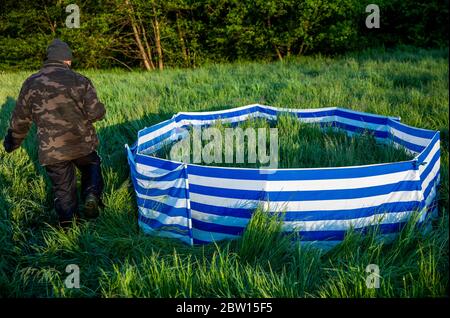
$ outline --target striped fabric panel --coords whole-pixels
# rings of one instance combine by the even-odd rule
[[[176,238],[188,244],[193,244],[192,233],[192,224],[189,206],[189,193],[186,175],[186,166],[182,164],[174,164],[168,161],[161,162],[150,157],[134,153],[127,146],[128,158],[130,169],[132,182],[135,190],[138,208],[138,221],[140,226],[144,232],[163,237]]]
[[[436,196],[439,179],[440,154],[438,132],[416,128],[402,124],[399,118],[375,115],[335,107],[316,109],[284,109],[255,104],[223,111],[195,113],[179,113],[167,121],[139,131],[136,149],[128,152],[131,174],[139,208],[139,223],[145,232],[179,239],[189,244],[202,244],[224,239],[238,238],[245,229],[255,209],[259,207],[271,213],[284,212],[283,231],[298,233],[304,242],[321,242],[328,246],[341,241],[350,227],[364,233],[376,224],[383,235],[390,236],[399,231],[413,213],[420,211],[422,219],[428,214],[436,210]],[[183,136],[183,128],[196,125],[207,126],[218,120],[236,124],[252,117],[260,117],[272,120],[285,113],[293,114],[301,121],[342,128],[351,135],[368,129],[380,140],[390,140],[417,155],[414,160],[394,163],[336,168],[300,169],[281,169],[267,173],[262,169],[245,169],[201,166],[192,164],[186,165],[150,156],[165,143],[174,141]]]
[[[433,138],[432,141],[419,156],[418,162],[420,163],[419,169],[421,184],[421,188],[424,196],[423,207],[426,211],[425,219],[428,216],[432,217],[437,215],[438,190],[440,181],[440,149],[439,132],[437,132]]]

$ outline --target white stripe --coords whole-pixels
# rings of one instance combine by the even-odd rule
[[[404,211],[406,212],[387,213],[374,215],[362,218],[343,220],[331,220],[309,221],[285,221],[282,228],[286,231],[292,231],[296,230],[301,231],[343,231],[348,230],[352,227],[358,229],[372,225],[385,224],[393,224],[406,221],[415,211]]]
[[[195,126],[200,125],[208,125],[218,121],[225,123],[232,123],[246,120],[250,117],[255,117],[272,119],[276,119],[278,116],[263,113],[258,111],[228,118],[220,118],[204,120],[200,119],[186,119],[182,120],[177,123],[173,122],[160,128],[157,130],[145,135],[139,136],[138,145],[141,145],[166,133],[172,130],[174,131],[178,128],[187,125]],[[360,128],[381,131],[387,131],[389,127],[386,125],[369,123],[334,115],[330,116],[325,116],[310,118],[298,118],[299,122],[312,123],[322,122],[323,123],[336,121],[342,123],[355,126]],[[158,143],[159,147],[168,139],[173,139],[176,137],[171,135],[170,137]],[[153,149],[159,149],[154,144]],[[303,111],[297,111],[297,113],[302,113]],[[206,113],[201,113],[201,117]],[[188,113],[179,113],[183,115]],[[414,137],[409,135],[407,136]]]
[[[157,221],[163,224],[171,225],[175,224],[176,225],[184,226],[188,227],[189,221],[189,219],[185,217],[181,216],[170,216],[166,214],[150,209],[142,207],[138,207],[139,210],[141,214],[150,219],[156,220]]]
[[[388,125],[370,123],[356,120],[338,116],[335,116],[335,121],[336,121],[340,123],[346,124],[358,127],[364,129],[368,129],[378,131],[388,131]]]
[[[428,166],[432,159],[436,153],[440,148],[440,142],[437,142],[433,147],[427,156],[424,160],[424,162],[425,164],[419,166],[419,174],[421,175],[423,172]]]
[[[400,117],[391,116],[387,116],[370,113],[368,113],[360,111],[344,108],[336,107],[336,109],[338,109],[341,111],[348,113],[352,113],[354,114],[367,116],[377,118],[385,118],[397,121],[401,120],[400,119]]]
[[[435,184],[436,185],[432,187],[430,192],[428,196],[425,200],[425,207],[429,207],[434,200],[436,199],[437,193],[437,188],[436,186],[439,182],[439,177]]]
[[[391,134],[392,134],[397,137],[404,141],[420,146],[427,146],[430,142],[433,137],[429,139],[425,138],[423,138],[411,135],[407,133],[400,131],[393,127],[389,127],[391,128]]]
[[[425,208],[429,207],[434,200],[435,200],[438,193],[437,191],[438,189],[436,185],[439,184],[440,177],[438,177],[438,178],[433,187],[432,187],[430,192],[428,196],[425,200]]]
[[[333,110],[339,110],[343,112],[348,113],[359,115],[363,115],[368,117],[379,118],[385,118],[393,120],[400,120],[400,117],[387,116],[364,112],[337,107],[314,108],[303,109],[289,108],[279,108],[271,106],[263,105],[258,105],[263,108],[268,109],[275,111],[279,111],[283,112],[285,111],[299,113],[306,113],[317,112]]]
[[[173,197],[166,195],[152,196],[140,193],[136,191],[136,194],[139,198],[151,200],[168,205],[174,208],[187,208],[186,203],[186,199],[184,198],[179,198]],[[149,193],[151,193],[150,190]]]
[[[151,155],[168,144],[168,139],[170,139],[170,137],[167,139],[165,139],[158,143],[148,147],[149,148],[144,149],[139,152],[139,155]],[[175,162],[177,161],[173,161],[171,162]],[[152,155],[151,157],[153,157]]]
[[[190,115],[199,116],[217,114],[224,114],[235,111],[239,111],[249,108],[251,108],[259,105],[257,104],[249,104],[251,105],[247,105],[239,107],[228,109],[221,110],[217,111],[202,111],[200,110],[196,112],[180,112],[173,116],[172,118],[173,118],[180,114],[185,115]]]
[[[256,104],[251,104],[244,106],[216,111],[202,111],[200,110],[196,112],[180,112],[177,114],[191,115],[198,116],[220,114],[224,114],[229,113],[235,111],[239,111],[258,106],[264,109],[283,112],[294,112],[298,113],[300,112],[304,113],[317,112],[332,110],[338,109],[336,107],[314,108],[303,109],[289,108],[280,108],[266,105]],[[369,114],[371,115],[377,117],[385,117],[383,116]],[[351,112],[359,113],[355,111]],[[369,115],[365,113],[361,113],[367,115]],[[347,110],[341,109],[345,111]]]
[[[340,231],[347,230],[351,227],[356,229],[372,225],[397,223],[402,222],[409,218],[411,214],[417,211],[403,211],[405,212],[387,213],[382,213],[360,218],[339,220],[325,220],[303,221],[283,221],[283,231]],[[250,219],[227,216],[222,216],[205,213],[198,211],[192,210],[192,218],[205,222],[220,225],[229,226],[246,227]]]
[[[147,134],[143,135],[138,138],[138,146],[139,146],[153,139],[158,137],[163,134],[176,128],[177,128],[177,123],[173,122],[171,122],[166,125],[163,126],[158,129]]]
[[[292,108],[280,108],[272,106],[264,105],[258,105],[262,108],[272,110],[272,111],[285,112],[305,113],[318,112],[333,110],[337,109],[337,107],[333,107],[315,108],[308,108],[304,109]]]
[[[187,174],[191,184],[196,185],[220,188],[229,189],[249,190],[260,191],[303,191],[326,190],[334,190],[355,189],[383,185],[404,181],[415,181],[419,180],[418,174],[413,170],[404,171],[389,174],[364,177],[338,179],[316,180],[277,180],[273,181],[257,180],[234,179],[210,177],[201,176],[190,173]]]
[[[177,179],[170,181],[149,181],[137,178],[136,179],[136,180],[139,186],[146,189],[150,189],[167,190],[171,188],[186,188],[186,179],[182,178]]]
[[[440,157],[436,162],[432,169],[422,184],[422,190],[425,191],[425,190],[436,175],[440,169]]]
[[[216,123],[214,122],[228,123],[232,123],[244,121],[250,118],[262,117],[270,119],[276,119],[276,115],[269,115],[261,113],[256,111],[252,113],[239,115],[237,116],[227,118],[205,119],[185,119],[181,120],[178,122],[180,126],[180,127],[185,126],[191,126],[210,125]]]
[[[161,177],[175,171],[183,169],[183,165],[178,166],[176,169],[170,170],[160,168],[149,165],[139,164],[141,163],[136,163],[136,171],[143,175],[144,175],[151,178]]]
[[[179,121],[177,127],[173,127],[174,130],[178,127],[191,126],[210,125],[216,122],[228,123],[232,123],[244,121],[250,118],[260,118],[275,119],[278,117],[275,115],[271,115],[263,113],[257,111],[255,112],[236,116],[227,118],[205,119],[184,119]],[[337,122],[354,126],[358,127],[362,129],[369,129],[379,131],[388,131],[389,126],[385,125],[364,122],[335,115],[330,116],[326,116],[307,118],[298,118],[299,122],[310,123],[326,123]],[[153,134],[160,130],[158,130],[153,133],[152,139],[160,136]],[[146,137],[149,135],[145,135],[145,142],[151,140]],[[168,132],[166,130],[162,130],[161,134]],[[172,138],[173,140],[173,135],[167,139]],[[163,143],[164,141],[159,142]],[[144,137],[140,137],[141,139]]]
[[[349,199],[328,200],[308,201],[267,202],[255,200],[245,200],[205,195],[195,193],[191,190],[190,194],[191,202],[196,202],[219,207],[242,208],[253,209],[261,205],[263,209],[273,212],[288,211],[317,211],[342,210],[362,208],[366,208],[380,205],[386,203],[395,203],[415,201],[420,201],[423,197],[422,191],[399,191],[377,196]]]

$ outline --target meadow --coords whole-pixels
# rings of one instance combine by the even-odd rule
[[[273,63],[243,62],[232,64],[213,64],[194,69],[170,69],[152,72],[113,70],[79,70],[91,78],[107,110],[107,118],[95,125],[100,139],[99,153],[103,162],[103,174],[105,179],[104,208],[98,221],[85,223],[65,233],[53,226],[56,218],[52,205],[51,187],[43,169],[38,165],[35,133],[33,129],[20,149],[9,155],[0,147],[0,297],[437,297],[448,296],[448,132],[449,128],[448,71],[448,49],[425,50],[412,47],[401,47],[394,50],[371,50],[332,58],[320,56],[292,58]],[[180,111],[219,110],[253,103],[292,108],[309,108],[337,106],[384,115],[401,117],[405,124],[441,131],[441,182],[438,218],[432,221],[431,231],[417,231],[414,218],[393,242],[388,243],[378,240],[376,231],[363,236],[350,232],[343,243],[328,251],[319,250],[307,245],[292,244],[290,238],[282,235],[278,219],[257,212],[241,239],[198,247],[189,247],[175,241],[143,235],[137,225],[137,210],[123,144],[135,142],[138,130],[169,118]],[[22,83],[31,72],[0,72],[0,132],[5,135],[9,118]],[[79,289],[67,289],[64,284],[67,264],[78,264],[81,276]],[[379,289],[366,289],[367,264],[377,264],[380,269],[381,280]],[[350,160],[355,159],[344,140],[334,159],[339,161],[339,152]],[[306,151],[305,163],[317,156]]]
[[[194,133],[192,127],[187,130],[188,136],[176,142],[188,142],[177,148],[175,142],[168,142],[160,149],[156,151],[153,155],[163,159],[202,164],[206,166],[217,166],[247,168],[261,168],[266,167],[270,164],[278,168],[312,168],[353,166],[411,160],[414,156],[406,151],[404,147],[396,147],[392,140],[378,141],[368,129],[350,136],[345,130],[329,125],[322,125],[300,122],[296,117],[289,115],[281,115],[275,120],[270,121],[260,118],[253,118],[235,125],[219,121],[209,127],[215,130],[220,137],[216,142],[215,136],[204,137],[199,144],[208,157],[205,161],[201,154],[194,154],[193,145]],[[263,149],[268,158],[271,153],[270,147],[277,148],[277,154],[272,154],[274,162],[267,158],[263,158],[264,162],[261,161],[257,154],[259,146],[258,141],[261,133],[265,143]],[[271,146],[270,129],[276,129],[276,135],[277,143]],[[196,156],[201,157],[199,162],[195,162]],[[235,137],[237,132],[243,138]],[[231,140],[229,148],[225,145]],[[201,129],[197,135],[201,135]],[[220,149],[215,149],[216,145]]]

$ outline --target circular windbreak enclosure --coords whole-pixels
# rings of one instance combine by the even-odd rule
[[[139,131],[137,142],[131,147],[126,146],[133,185],[136,193],[140,228],[149,234],[178,239],[188,244],[202,244],[225,239],[233,239],[242,234],[255,210],[276,213],[282,212],[283,232],[296,232],[302,241],[331,246],[341,241],[349,229],[363,232],[375,226],[382,236],[389,237],[400,231],[412,215],[417,215],[420,224],[437,212],[437,194],[440,173],[440,145],[439,132],[412,127],[401,123],[399,118],[382,116],[334,107],[314,109],[287,109],[255,104],[223,111],[203,112],[184,112],[176,114],[170,119]],[[408,160],[378,164],[320,168],[278,168],[271,166],[260,168],[248,168],[209,166],[160,158],[156,154],[169,145],[178,144],[201,127],[211,127],[219,122],[234,126],[249,120],[257,118],[273,121],[287,114],[304,123],[312,123],[341,130],[351,135],[369,132],[379,142],[388,142],[407,151],[412,156]]]

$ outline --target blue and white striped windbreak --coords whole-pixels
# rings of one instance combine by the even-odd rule
[[[392,236],[401,229],[411,215],[418,212],[421,221],[436,213],[440,166],[440,145],[439,132],[412,127],[401,123],[399,118],[382,116],[333,107],[314,109],[285,109],[255,104],[227,110],[208,112],[184,112],[176,114],[170,119],[139,131],[137,141],[133,147],[126,146],[133,185],[136,193],[140,227],[147,233],[178,239],[188,244],[202,244],[220,240],[237,238],[244,230],[253,212],[258,205],[271,212],[284,211],[283,229],[287,232],[296,231],[303,241],[332,245],[342,240],[347,230],[351,228],[363,231],[376,224],[383,235]],[[170,161],[151,156],[167,142],[178,140],[181,128],[198,125],[211,125],[217,120],[235,123],[254,117],[273,119],[286,112],[296,115],[300,121],[336,126],[350,133],[368,130],[381,140],[390,140],[415,154],[414,160],[399,162],[349,167],[278,169],[271,173],[262,173],[257,169],[214,167]]]

